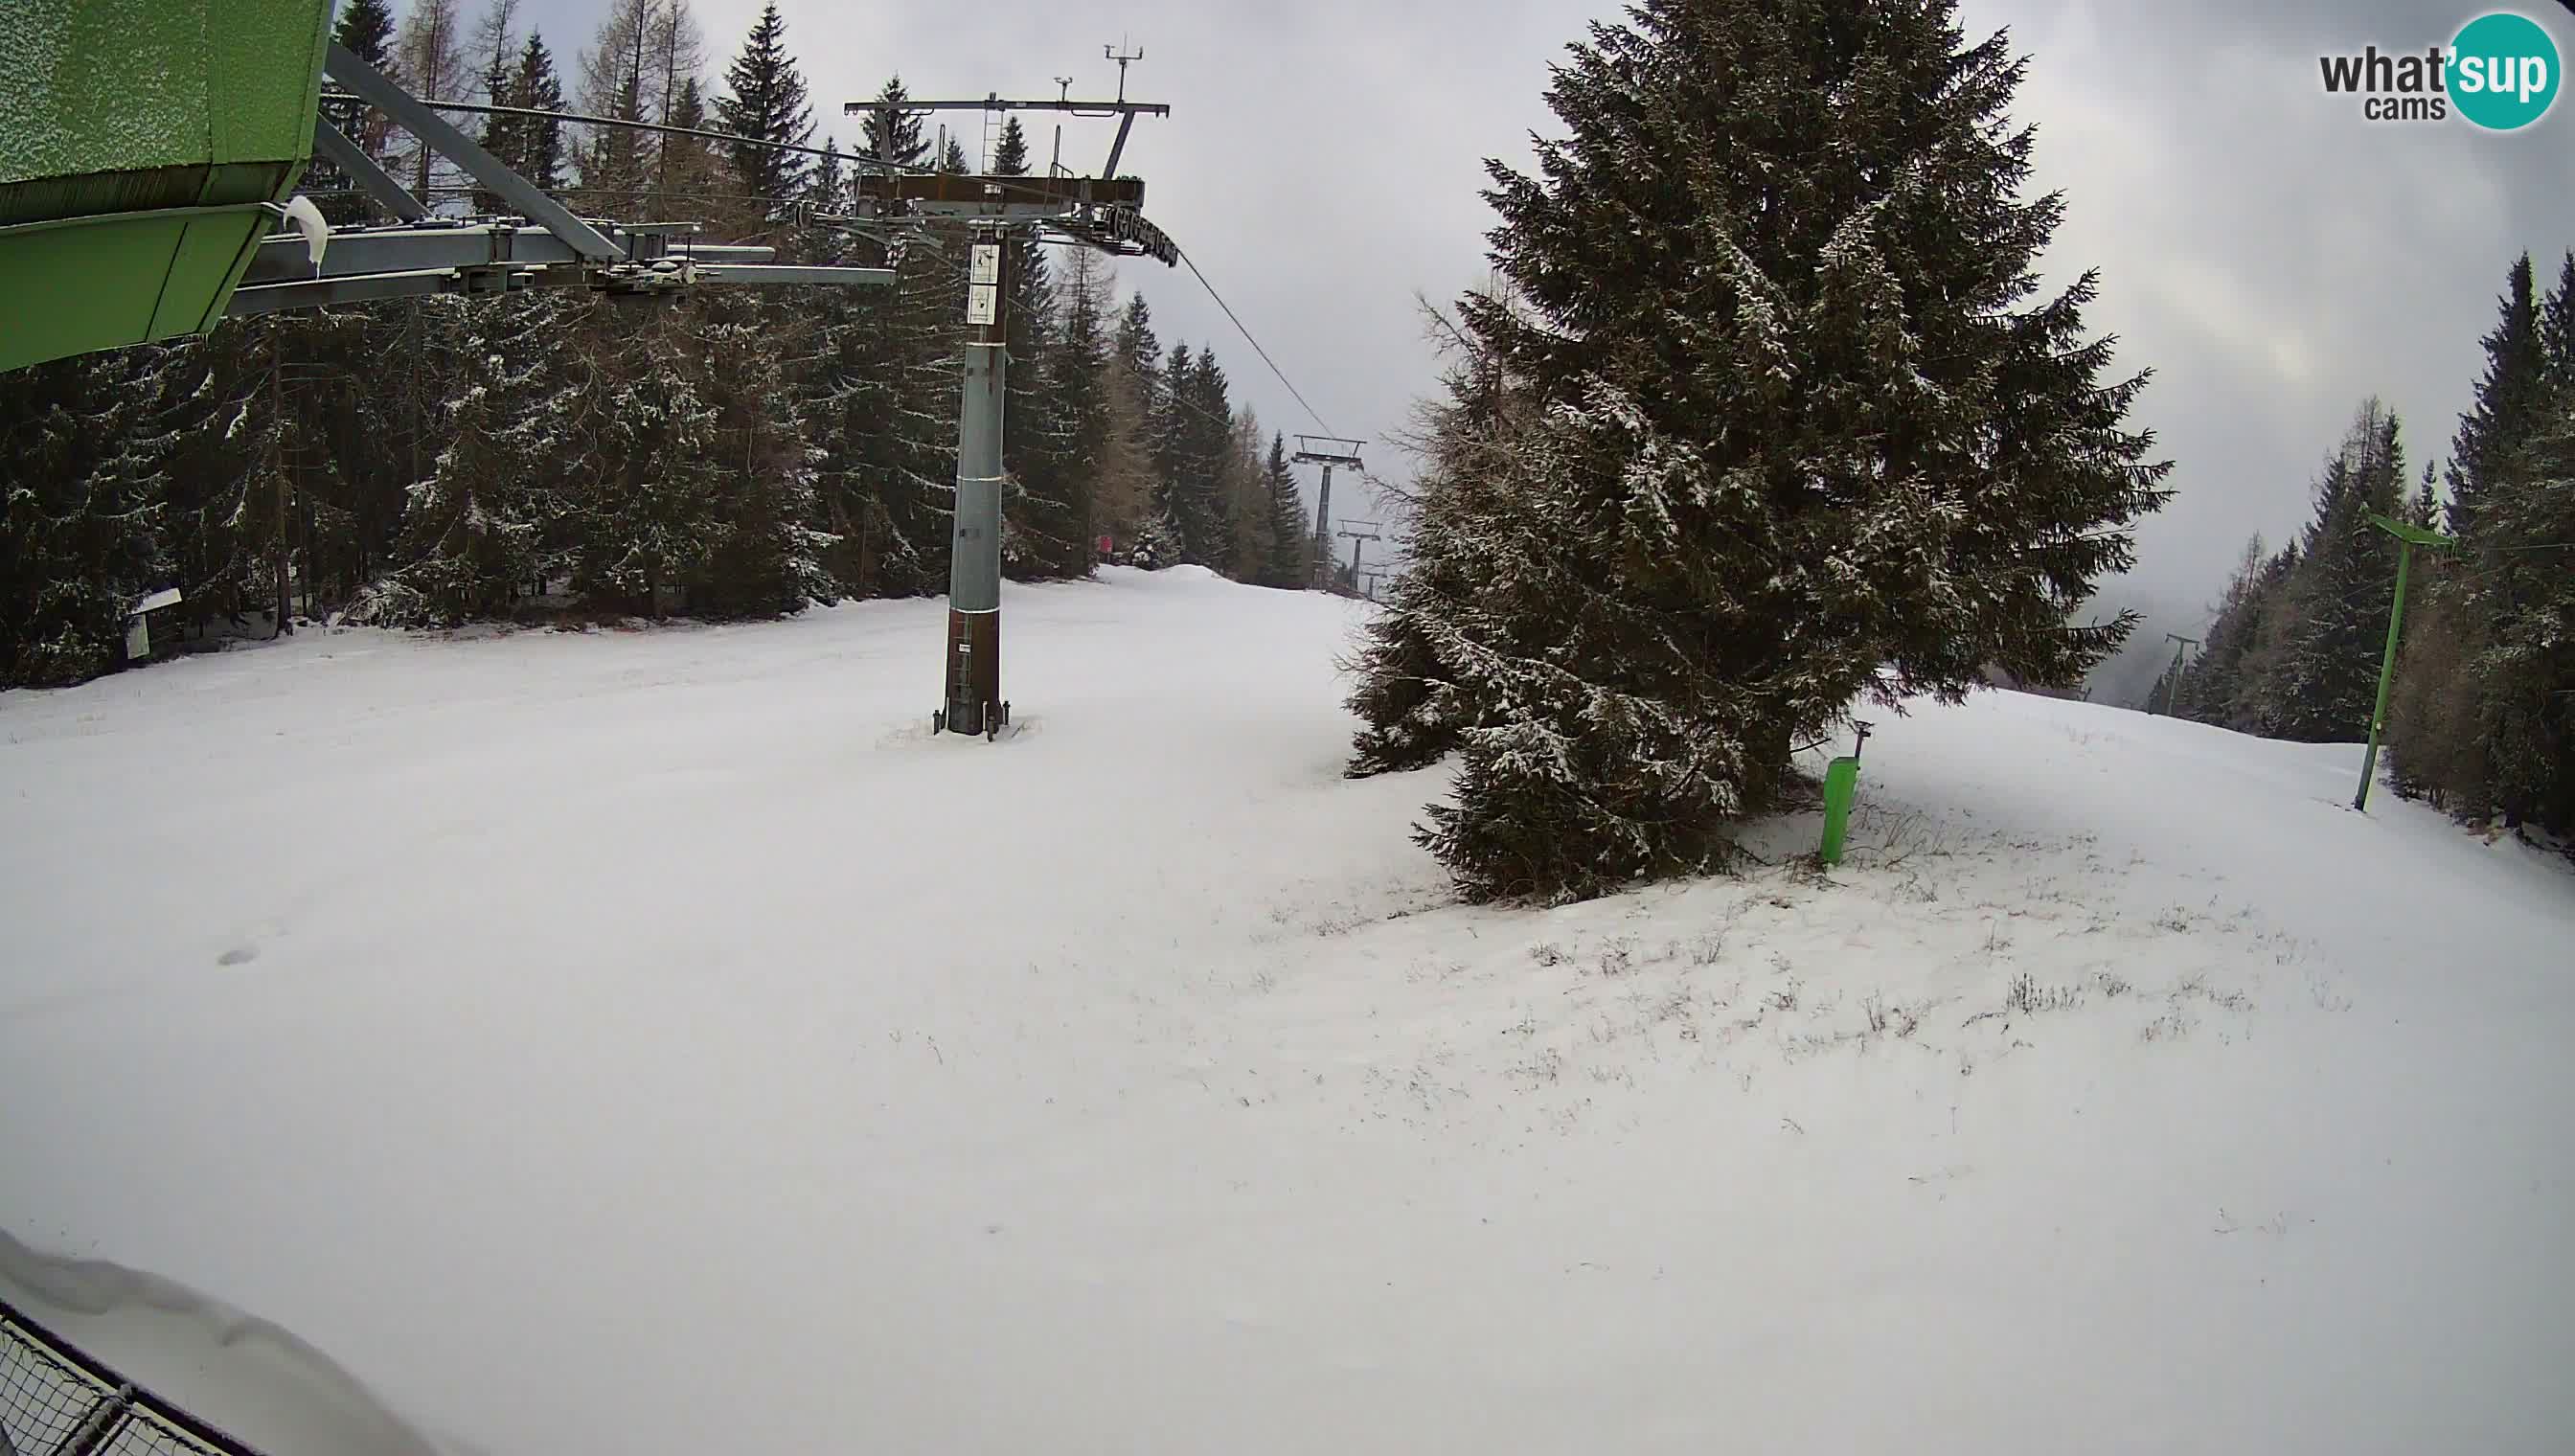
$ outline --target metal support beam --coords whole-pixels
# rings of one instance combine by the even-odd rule
[[[897,276],[892,270],[751,264],[701,263],[663,273],[612,274],[582,263],[517,262],[454,268],[436,268],[248,283],[236,289],[227,316],[250,317],[287,310],[340,306],[398,298],[445,294],[496,295],[536,288],[584,288],[623,293],[655,292],[688,284],[754,286],[803,285],[838,286],[891,284]]]
[[[961,204],[979,207],[1029,206],[1034,217],[1091,206],[1142,208],[1145,184],[1139,179],[1052,178],[1034,175],[939,174],[890,176],[863,170],[856,178],[855,194],[864,200],[921,204]]]
[[[84,1415],[78,1425],[55,1445],[50,1456],[91,1456],[102,1449],[123,1425],[135,1398],[136,1388],[129,1382],[101,1396]]]
[[[326,278],[241,286],[235,290],[226,317],[252,317],[281,311],[346,305],[390,299],[472,291],[498,293],[527,286],[527,281],[542,281],[547,270],[531,267],[483,274],[488,286],[470,291],[464,270],[442,269]]]
[[[1135,115],[1132,110],[1122,116],[1119,128],[1102,174],[1104,178],[1116,178],[1118,165],[1129,137]]]
[[[356,183],[367,196],[396,217],[405,221],[416,221],[431,216],[426,206],[380,166],[375,159],[325,117],[317,117],[315,132],[316,149]]]
[[[619,260],[618,250],[604,237],[387,78],[335,41],[329,47],[326,68],[332,78],[456,163],[518,213],[541,225],[586,259],[603,263]]]
[[[1295,437],[1298,447],[1290,459],[1298,463],[1324,463],[1358,468],[1363,464],[1356,448],[1363,443],[1358,439],[1347,438],[1300,435]],[[1327,449],[1323,446],[1346,446],[1352,448],[1345,450]]]
[[[507,224],[428,226],[334,230],[318,273],[322,277],[349,277],[462,268],[580,261],[581,256],[559,240],[534,228],[520,229]],[[308,280],[318,276],[299,238],[282,233],[264,240],[243,274],[244,285]]]
[[[690,137],[772,151],[850,162],[852,153],[743,136],[736,133],[567,111],[418,98],[419,104],[435,111],[491,116],[509,116]],[[321,94],[324,101],[351,99],[328,91]],[[898,170],[929,172],[937,169],[926,166],[907,166]]]
[[[324,278],[439,269],[583,262],[585,257],[562,240],[537,228],[501,222],[457,224],[428,220],[416,225],[332,231],[319,273]],[[672,240],[655,231],[612,228],[606,237],[620,257],[691,259],[701,263],[754,264],[770,262],[776,250],[762,245],[696,245],[685,239]],[[317,276],[300,237],[281,233],[264,240],[244,274],[244,283],[303,281]]]
[[[916,100],[908,98],[892,105],[877,98],[845,103],[845,115],[864,115],[888,109],[901,112],[970,111],[1000,112],[1013,111],[1049,111],[1096,117],[1142,114],[1163,117],[1171,114],[1170,104],[1117,101],[1076,101],[1066,98],[1039,100],[1005,99],[995,95],[973,100]]]
[[[692,273],[700,283],[747,285],[821,285],[844,286],[862,284],[890,285],[897,280],[896,270],[841,267],[720,263],[698,263]]]
[[[1327,462],[1323,467],[1313,534],[1313,554],[1312,585],[1318,589],[1329,589],[1328,507],[1333,465]]]

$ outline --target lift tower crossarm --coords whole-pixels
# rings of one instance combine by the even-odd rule
[[[1030,175],[1009,176],[966,174],[901,175],[890,177],[865,171],[856,178],[856,196],[868,201],[947,205],[928,210],[951,211],[957,204],[984,207],[1022,206],[1050,215],[1085,206],[1141,207],[1145,183],[1137,179],[1052,178]]]
[[[1111,101],[1076,100],[1065,98],[1046,100],[1012,100],[993,95],[981,100],[905,100],[897,104],[875,99],[845,103],[845,114],[957,111],[1001,112],[1008,111],[1048,111],[1095,117],[1119,116],[1121,122],[1102,176],[1113,178],[1137,115],[1168,117],[1172,110],[1170,104],[1135,102],[1122,99]]]
[[[285,233],[264,239],[242,278],[251,285],[431,269],[510,268],[581,262],[580,256],[561,240],[538,228],[495,221],[474,223],[440,222],[335,231],[320,265],[310,262],[301,237]],[[648,227],[631,229],[612,226],[606,236],[622,253],[645,263],[665,258],[704,265],[752,265],[773,263],[776,250],[764,245],[708,245]],[[892,282],[890,270],[835,270],[851,282]]]
[[[1316,436],[1298,435],[1299,448],[1291,458],[1298,463],[1315,463],[1359,468],[1362,463],[1354,448],[1364,443],[1358,440]],[[1323,449],[1318,446],[1347,446],[1353,448],[1347,451]]]
[[[445,293],[502,294],[529,288],[602,287],[609,272],[587,261],[564,240],[540,228],[505,220],[469,223],[433,219],[405,225],[334,231],[318,264],[309,257],[303,237],[284,233],[264,239],[246,268],[228,311],[233,317],[398,297]],[[779,265],[770,246],[702,244],[687,236],[695,224],[611,224],[604,236],[625,260],[620,288],[647,290],[687,284],[885,286],[896,279],[894,270]]]
[[[891,105],[874,100],[845,103],[845,114],[856,115],[882,110],[908,111],[1058,111],[1090,116],[1137,115],[1168,116],[1173,108],[1168,104],[1119,101],[1090,101],[1065,98],[1038,100],[1013,100],[994,95],[980,100],[907,100]]]
[[[417,103],[434,111],[498,117],[519,117],[689,137],[766,150],[850,162],[854,154],[747,136],[732,132],[561,110],[442,100],[422,100]],[[352,93],[327,91],[320,94],[323,101],[361,100]],[[937,170],[927,165],[898,165],[898,171],[929,172]],[[865,165],[882,168],[885,164],[869,159]]]

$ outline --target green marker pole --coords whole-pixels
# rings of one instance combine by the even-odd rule
[[[2408,586],[2411,549],[2417,545],[2445,548],[2453,544],[2452,538],[2391,520],[2373,513],[2369,518],[2374,525],[2400,540],[2400,555],[2390,622],[2362,772],[2354,802],[2354,809],[2365,812],[2387,711]]]
[[[1835,865],[1841,861],[1848,812],[1854,799],[1858,764],[1858,755],[1870,730],[1869,723],[1854,720],[1857,735],[1853,754],[1833,759],[1828,766],[1824,787],[1825,821],[1817,858],[1825,865]]]

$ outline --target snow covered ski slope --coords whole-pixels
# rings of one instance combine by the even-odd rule
[[[2192,725],[2006,694],[1877,726],[1849,862],[1822,881],[1782,868],[1542,912],[1458,908],[1406,828],[1442,771],[1350,783],[1334,660],[1364,608],[1178,571],[1008,593],[1004,677],[1025,731],[1005,743],[931,735],[943,603],[860,604],[770,626],[443,640],[346,631],[0,702],[0,1294],[278,1456],[303,1452],[1092,1451],[2558,1452],[2574,1441],[2575,885],[2561,863],[2465,837],[2416,804],[2346,807],[2359,750],[2255,742]],[[1812,845],[1812,819],[1764,828],[1772,858]]]

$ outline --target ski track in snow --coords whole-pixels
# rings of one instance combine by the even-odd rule
[[[943,603],[861,604],[769,626],[444,640],[342,631],[0,701],[0,912],[10,921],[0,979],[0,1230],[40,1250],[155,1272],[47,1291],[22,1256],[0,1262],[0,1291],[278,1456],[304,1451],[792,1450],[2559,1450],[2574,1425],[2570,1145],[2575,884],[2559,862],[2474,840],[2382,791],[2365,818],[2346,806],[2359,749],[2262,743],[2190,725],[2008,694],[1882,723],[1868,743],[1850,861],[1822,878],[1784,866],[1816,833],[1811,814],[1757,827],[1750,844],[1777,867],[1543,911],[1461,907],[1405,830],[1446,770],[1348,782],[1335,659],[1365,608],[1176,572],[1008,592],[1004,673],[1023,731],[1002,743],[929,734]],[[288,1380],[225,1352],[241,1317],[117,1295],[152,1276],[253,1312],[338,1364]]]

